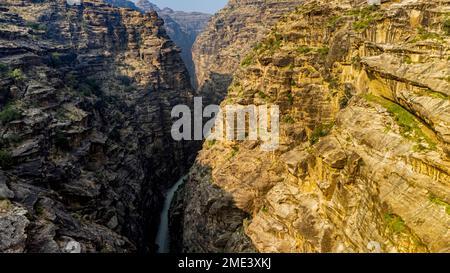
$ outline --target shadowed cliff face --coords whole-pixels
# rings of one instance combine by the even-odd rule
[[[154,13],[143,14],[127,9],[117,9],[97,1],[86,1],[80,6],[68,6],[64,0],[52,1],[14,1],[5,0],[0,3],[0,145],[0,252],[101,252],[152,251],[163,192],[183,173],[195,154],[195,147],[181,142],[173,142],[170,136],[171,125],[170,110],[177,104],[191,104],[192,93],[187,72],[176,47],[164,32],[162,20]]]
[[[138,8],[145,12],[152,11],[156,11],[160,17],[164,20],[166,32],[169,36],[182,51],[181,56],[188,70],[191,77],[191,82],[195,85],[195,69],[192,57],[192,47],[197,37],[204,29],[211,16],[208,14],[197,12],[191,12],[175,11],[169,8],[159,9],[158,7],[146,0],[141,0],[136,3]]]
[[[260,151],[258,142],[205,142],[184,188],[184,218],[177,215],[184,227],[182,247],[188,251],[206,252],[236,251],[236,241],[245,241],[247,236],[258,252],[448,252],[450,241],[450,168],[449,139],[450,110],[449,89],[450,7],[446,1],[387,1],[380,7],[368,7],[361,1],[309,1],[279,21],[270,33],[243,58],[222,105],[277,104],[281,110],[280,149],[270,153]],[[205,44],[201,49],[208,57],[214,50]],[[205,79],[207,72],[198,72],[199,79]],[[233,208],[246,212],[240,215]]]
[[[179,189],[176,197],[172,204],[170,221],[169,225],[171,233],[171,252],[202,253],[252,253],[256,252],[250,239],[245,235],[242,223],[243,219],[247,219],[250,215],[236,204],[234,200],[233,194],[216,184],[211,183],[213,169],[208,165],[202,165],[198,163],[194,167],[189,176],[189,181],[183,187]]]
[[[237,69],[241,60],[246,54],[257,42],[263,38],[280,18],[291,11],[297,6],[301,4],[303,0],[270,1],[256,0],[246,1],[229,1],[226,7],[213,16],[205,29],[198,37],[193,47],[193,58],[195,66],[198,93],[212,103],[220,103],[226,95],[232,76]]]
[[[140,0],[136,1],[136,6],[140,8],[142,10],[147,12],[150,11],[160,11],[159,7],[156,5],[152,3],[147,0]]]

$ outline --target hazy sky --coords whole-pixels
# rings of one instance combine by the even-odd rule
[[[149,1],[155,4],[161,8],[168,7],[174,10],[189,11],[198,11],[210,13],[214,13],[225,6],[228,0],[151,0]]]

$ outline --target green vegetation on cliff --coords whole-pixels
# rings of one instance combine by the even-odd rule
[[[319,124],[313,131],[310,137],[310,143],[313,144],[317,143],[321,137],[324,137],[328,135],[331,131],[334,125],[334,123],[327,123],[325,124]]]
[[[436,144],[425,134],[421,128],[421,122],[414,115],[398,104],[387,99],[373,95],[374,94],[369,94],[364,97],[369,101],[377,103],[386,108],[389,113],[393,116],[400,128],[400,133],[406,138],[414,141],[418,143],[416,147],[418,151],[429,149],[433,150],[436,148]],[[423,141],[427,142],[427,147],[423,146]]]
[[[384,216],[384,220],[385,220],[387,226],[395,233],[400,233],[406,230],[406,225],[404,221],[400,216],[390,213],[386,213]]]
[[[443,30],[445,31],[446,35],[450,35],[450,19],[446,19],[443,24]]]
[[[0,122],[3,124],[19,119],[23,116],[22,115],[20,111],[17,107],[16,105],[12,104],[7,104],[0,113]]]
[[[372,6],[366,6],[361,8],[357,8],[353,9],[348,12],[347,11],[347,15],[352,16],[356,19],[353,23],[353,29],[356,31],[361,32],[365,30],[375,23],[377,21],[382,19],[383,17],[383,13],[379,11],[379,7],[375,5],[370,5]]]
[[[10,71],[8,75],[10,77],[17,81],[23,80],[24,76],[22,70],[18,68],[15,69]]]
[[[429,198],[431,202],[437,205],[442,206],[444,207],[447,214],[450,215],[450,204],[449,204],[440,198],[433,195],[432,194]]]
[[[14,160],[10,152],[5,150],[0,150],[0,166],[1,168],[6,170],[11,168],[14,164]]]

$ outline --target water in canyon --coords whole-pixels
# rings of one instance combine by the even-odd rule
[[[169,212],[172,201],[176,191],[184,182],[187,176],[185,176],[178,180],[176,184],[169,189],[166,194],[164,205],[161,214],[160,219],[160,223],[159,225],[155,243],[158,245],[158,253],[170,253],[170,245],[169,222]]]

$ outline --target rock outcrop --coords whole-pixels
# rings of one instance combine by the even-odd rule
[[[0,4],[0,128],[0,252],[109,252],[150,251],[154,249],[153,243],[164,191],[183,174],[196,152],[194,146],[181,142],[174,142],[170,136],[172,119],[170,113],[173,106],[179,104],[191,105],[192,94],[188,74],[179,54],[179,50],[165,33],[162,19],[154,12],[144,14],[130,9],[117,9],[98,0],[86,0],[80,5],[68,5],[65,0],[20,1],[4,0]]]
[[[280,147],[272,153],[261,151],[258,142],[246,141],[206,142],[191,171],[183,192],[184,217],[177,216],[183,223],[183,247],[185,251],[205,252],[240,251],[279,252],[450,252],[450,151],[449,147],[450,121],[449,79],[450,73],[450,2],[434,0],[385,1],[380,7],[365,5],[366,1],[328,1],[310,0],[280,21],[273,29],[241,62],[222,107],[231,104],[250,105],[275,104],[280,106]],[[205,82],[208,77],[206,70],[214,62],[196,53],[199,83]],[[228,20],[216,18],[196,45],[205,44],[213,28],[232,29]],[[196,47],[206,56],[229,56],[230,52],[218,54],[212,41],[210,46]],[[242,36],[251,34],[240,31]],[[228,64],[236,65],[235,59]]]
[[[226,95],[234,73],[237,69],[242,59],[251,48],[260,40],[264,37],[281,17],[291,11],[303,2],[302,0],[230,0],[226,7],[213,16],[205,29],[197,39],[193,47],[193,58],[196,72],[196,85],[199,94],[211,103],[219,103]]]
[[[141,9],[141,10],[146,12],[155,11],[157,12],[160,11],[160,8],[156,5],[152,3],[147,0],[139,0],[137,1],[136,2],[136,6]]]

